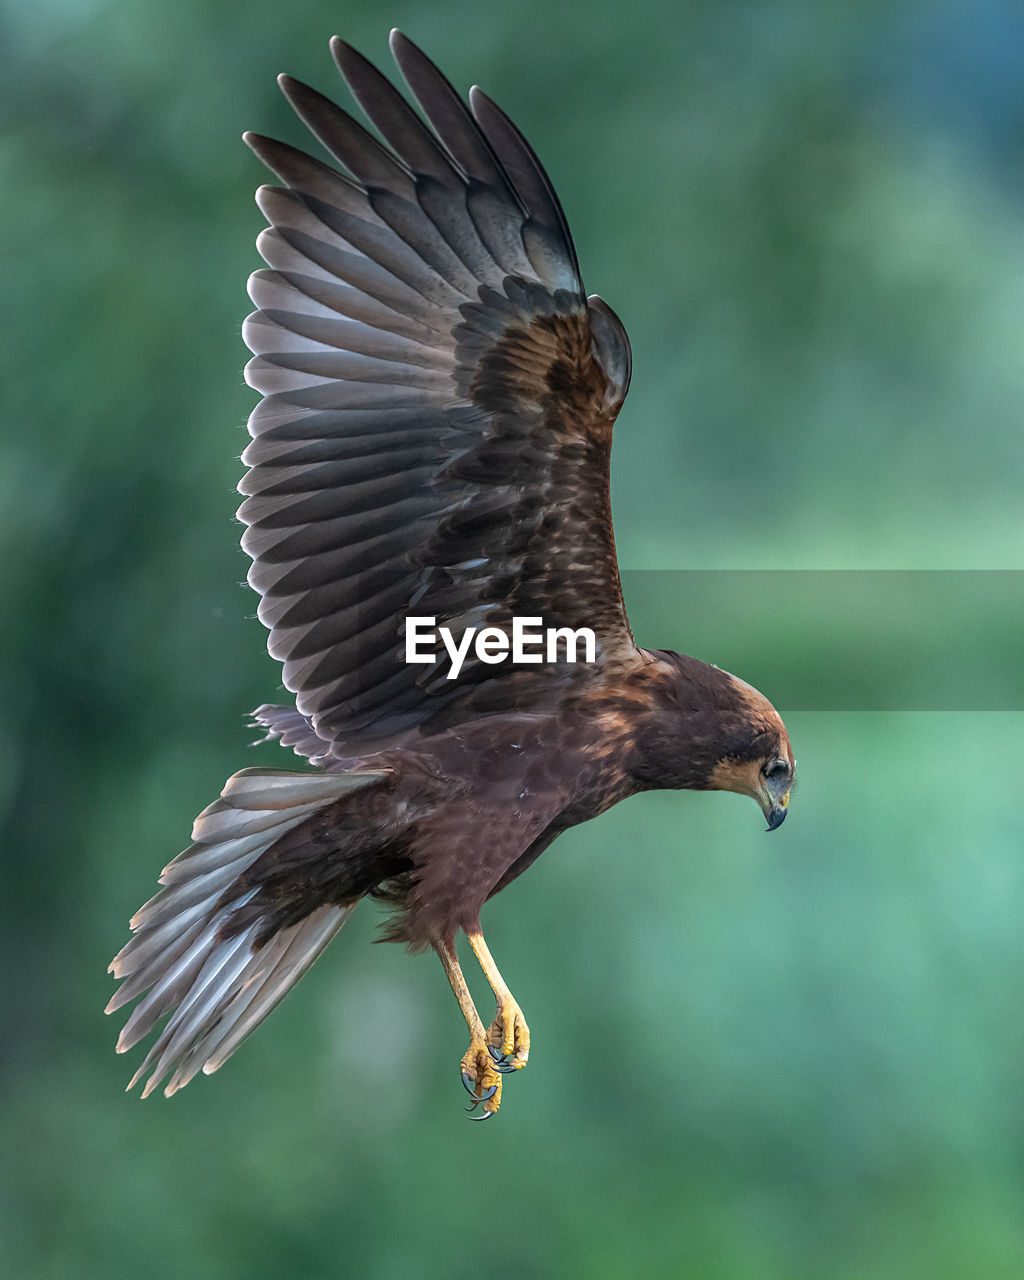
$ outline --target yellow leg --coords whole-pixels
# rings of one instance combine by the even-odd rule
[[[483,1103],[481,1115],[471,1117],[477,1120],[487,1119],[500,1108],[502,1085],[501,1075],[488,1046],[487,1033],[476,1010],[457,957],[453,937],[448,937],[434,945],[467,1024],[471,1039],[470,1047],[462,1059],[460,1067],[463,1084],[473,1099],[470,1112]]]
[[[495,1063],[499,1071],[504,1073],[520,1069],[527,1064],[530,1048],[530,1032],[520,1007],[513,997],[497,967],[481,932],[475,930],[467,935],[479,963],[494,993],[497,1003],[496,1017],[487,1033],[487,1043],[494,1051]]]

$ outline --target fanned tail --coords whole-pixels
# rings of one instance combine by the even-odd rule
[[[147,1035],[164,1014],[172,1015],[129,1084],[129,1090],[149,1071],[142,1097],[147,1096],[172,1072],[164,1092],[170,1097],[201,1069],[207,1074],[217,1069],[297,982],[344,924],[355,903],[322,906],[297,923],[263,939],[264,921],[258,917],[239,930],[233,916],[259,892],[253,888],[230,892],[242,875],[282,836],[323,807],[386,776],[379,771],[315,774],[248,768],[229,778],[219,798],[199,815],[193,829],[193,844],[166,867],[159,881],[165,886],[130,920],[134,936],[110,964],[110,971],[123,983],[106,1008],[108,1014],[143,995],[117,1040],[117,1052],[125,1052]]]

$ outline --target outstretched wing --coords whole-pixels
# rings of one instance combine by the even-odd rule
[[[284,681],[319,738],[345,747],[506,708],[540,706],[570,682],[592,679],[636,654],[622,603],[610,516],[608,473],[612,425],[628,386],[630,358],[626,332],[601,299],[584,295],[573,243],[557,198],[532,150],[502,111],[475,88],[467,106],[424,54],[395,31],[391,49],[430,126],[364,57],[336,38],[331,51],[354,96],[388,146],[320,94],[284,76],[279,82],[295,111],[345,169],[339,172],[285,144],[249,134],[245,140],[286,186],[261,188],[257,199],[270,224],[257,241],[269,269],[251,277],[250,293],[258,309],[246,321],[247,379],[265,397],[252,414],[240,517],[249,527],[243,537],[272,655],[284,662]],[[405,627],[408,616],[434,617],[458,636],[467,626],[508,628],[513,617],[541,618],[543,627],[591,628],[597,637],[597,662],[591,666],[486,664],[470,656],[456,680],[448,680],[448,658],[433,667],[405,663]]]

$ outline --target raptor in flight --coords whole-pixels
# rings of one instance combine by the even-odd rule
[[[637,647],[622,607],[607,486],[612,428],[629,384],[630,348],[621,322],[598,296],[586,296],[566,219],[546,174],[521,134],[488,96],[473,88],[466,103],[417,47],[395,31],[392,52],[423,116],[357,51],[335,38],[331,51],[355,99],[385,142],[314,90],[285,76],[279,83],[297,114],[339,164],[336,169],[282,142],[248,134],[245,141],[282,182],[257,193],[269,225],[257,243],[268,268],[251,276],[247,380],[264,397],[252,413],[240,515],[261,617],[295,706],[260,706],[254,720],[315,767],[311,770],[243,769],[194,823],[193,844],[164,870],[161,889],[131,920],[134,935],[110,966],[121,982],[110,1011],[138,999],[117,1046],[126,1051],[170,1015],[133,1080],[174,1093],[198,1072],[217,1069],[307,970],[366,895],[392,908],[388,937],[438,953],[470,1030],[461,1075],[480,1119],[499,1110],[504,1075],[527,1064],[528,1025],[489,952],[479,925],[482,904],[518,877],[558,835],[633,793],[656,788],[725,789],[754,797],[773,829],[786,817],[794,762],[785,726],[768,700],[740,679],[689,657]],[[406,662],[407,620],[430,616],[458,637],[490,627],[507,636],[519,618],[595,636],[594,660],[499,662],[479,644],[452,680],[446,662]],[[456,955],[457,933],[465,932],[498,1002],[489,1029],[476,1012]]]

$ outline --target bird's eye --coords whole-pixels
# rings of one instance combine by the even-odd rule
[[[768,764],[763,771],[766,778],[771,779],[778,778],[789,774],[789,767],[788,762],[782,759],[776,759]]]

